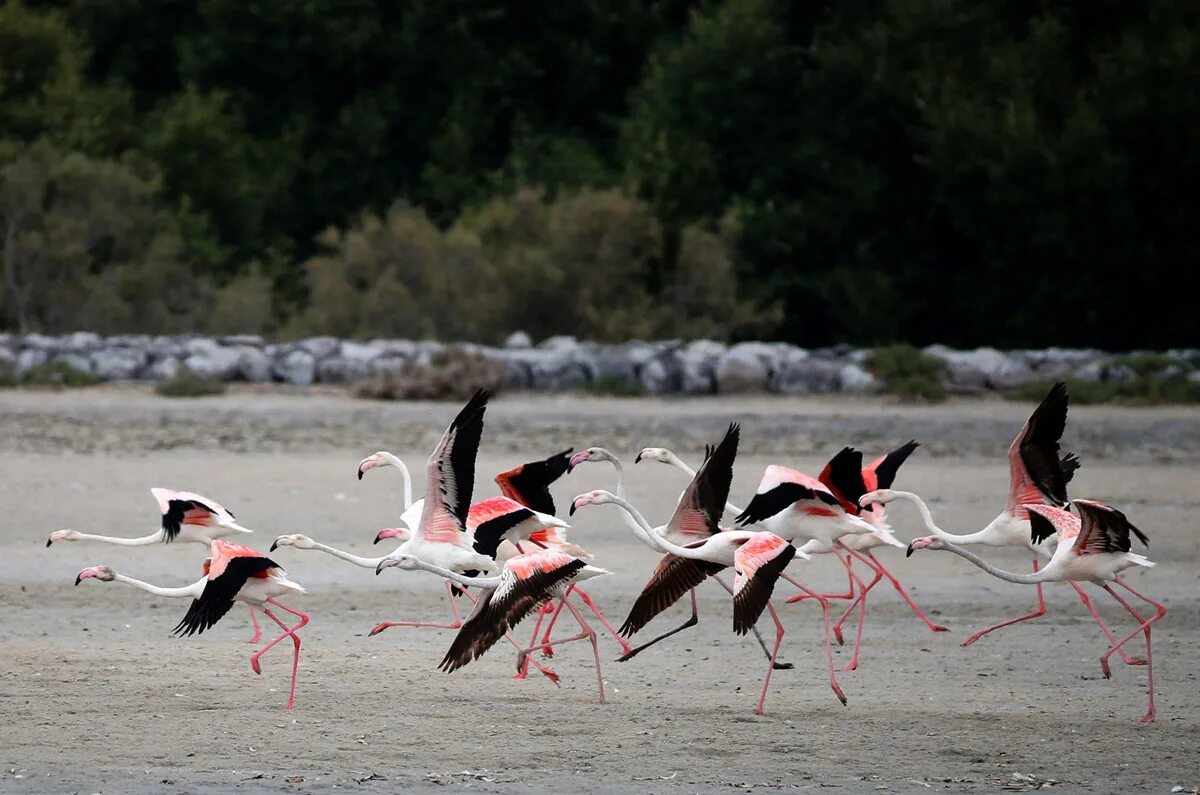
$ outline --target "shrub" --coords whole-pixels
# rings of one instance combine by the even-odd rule
[[[644,385],[638,380],[613,376],[600,376],[590,381],[582,390],[595,395],[621,397],[636,397],[645,395],[646,391]]]
[[[427,365],[408,361],[400,369],[377,372],[367,375],[355,384],[354,393],[357,397],[380,400],[466,400],[481,387],[493,394],[499,393],[504,385],[505,367],[503,363],[471,352],[459,346],[451,346],[437,353]]]
[[[1181,404],[1200,403],[1200,382],[1190,380],[1185,374],[1167,375],[1144,375],[1127,382],[1105,382],[1086,380],[1068,380],[1067,383],[1072,402],[1081,405],[1112,403],[1135,405]],[[1005,392],[1008,399],[1037,401],[1043,398],[1054,381],[1040,380],[1021,385]]]
[[[21,380],[22,384],[30,386],[61,388],[75,388],[91,386],[99,383],[99,379],[90,373],[79,369],[64,361],[59,360],[40,365],[28,371]]]
[[[186,367],[180,367],[171,378],[157,384],[155,390],[158,395],[166,397],[198,397],[222,394],[226,391],[227,385],[221,380],[200,375]]]
[[[864,362],[864,367],[886,383],[890,392],[907,399],[944,400],[947,394],[942,363],[913,346],[905,345],[894,345],[873,350]]]

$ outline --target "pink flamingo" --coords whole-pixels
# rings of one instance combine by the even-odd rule
[[[82,533],[72,529],[59,530],[50,534],[46,543],[47,548],[57,541],[93,541],[122,546],[140,546],[178,541],[200,543],[207,546],[215,539],[253,532],[238,524],[230,511],[214,500],[194,493],[158,487],[150,490],[160,508],[160,527],[149,535],[131,538]],[[249,609],[254,634],[247,642],[251,644],[259,643],[262,634],[254,608]]]
[[[732,479],[732,467],[738,445],[739,427],[731,425],[721,442],[707,454],[704,462],[684,492],[670,521],[662,529],[653,528],[633,505],[610,492],[599,490],[577,496],[573,502],[573,509],[596,504],[613,504],[623,509],[636,535],[669,555],[700,564],[694,569],[664,560],[635,603],[625,626],[630,634],[645,623],[644,616],[659,612],[697,584],[713,567],[722,568],[733,566],[738,574],[733,589],[735,616],[734,631],[742,635],[755,624],[764,608],[768,610],[776,626],[776,636],[756,713],[762,715],[776,656],[784,635],[784,628],[769,600],[776,581],[797,552],[794,547],[774,534],[730,529],[722,530],[719,525]],[[826,644],[832,688],[844,704],[845,699],[833,672],[827,625]],[[702,577],[688,577],[698,569]]]
[[[1066,487],[1080,463],[1073,454],[1060,455],[1060,440],[1065,428],[1069,398],[1065,384],[1055,384],[1030,416],[1010,445],[1008,456],[1010,467],[1010,486],[1007,503],[1003,511],[984,528],[969,534],[950,534],[936,525],[926,503],[915,493],[884,488],[864,494],[859,502],[864,505],[875,503],[885,505],[896,500],[908,501],[916,507],[929,533],[958,545],[977,544],[998,547],[1023,547],[1035,553],[1033,567],[1035,574],[1039,567],[1039,556],[1049,559],[1052,554],[1049,543],[1032,540],[1027,504],[1065,505],[1068,501]],[[968,646],[994,630],[1043,616],[1046,611],[1041,583],[1037,583],[1037,607],[1034,611],[985,628],[968,637],[961,645]],[[1110,643],[1116,639],[1096,610],[1087,594],[1074,582],[1069,582]],[[1127,665],[1146,665],[1146,660],[1129,657],[1122,648],[1119,653]]]
[[[251,667],[257,675],[261,673],[259,660],[263,654],[284,639],[290,637],[294,645],[294,659],[287,709],[293,709],[301,641],[296,632],[309,622],[309,616],[276,601],[277,597],[305,593],[304,588],[286,577],[286,573],[274,562],[252,548],[216,538],[211,544],[211,556],[203,565],[204,578],[191,585],[177,588],[160,587],[116,573],[105,565],[85,568],[77,576],[76,585],[86,579],[117,581],[158,596],[193,599],[188,611],[172,632],[184,636],[201,633],[215,625],[238,600],[253,609],[260,609],[283,630],[282,634],[250,655]],[[274,614],[268,605],[272,605],[299,618],[297,625],[289,626]]]
[[[1143,556],[1131,552],[1131,533],[1146,545],[1148,540],[1144,533],[1130,523],[1122,512],[1098,502],[1076,499],[1073,504],[1079,512],[1079,517],[1059,508],[1038,503],[1025,504],[1035,543],[1055,535],[1058,541],[1053,557],[1043,568],[1031,574],[1016,574],[999,569],[965,549],[936,535],[916,539],[909,545],[908,554],[920,549],[947,550],[959,555],[995,577],[1014,583],[1039,585],[1045,582],[1091,582],[1103,588],[1137,620],[1137,628],[1111,646],[1100,658],[1103,675],[1110,679],[1109,657],[1140,632],[1145,635],[1148,682],[1148,712],[1139,720],[1151,723],[1155,718],[1154,691],[1151,640],[1151,626],[1165,616],[1166,608],[1161,604],[1137,592],[1117,576],[1123,571],[1133,567],[1150,567],[1155,564]],[[1155,615],[1146,620],[1110,586],[1110,582],[1120,586],[1155,609]]]
[[[600,702],[606,702],[596,635],[577,608],[565,599],[574,582],[609,573],[564,552],[550,549],[539,549],[509,558],[498,577],[472,577],[455,572],[408,554],[392,556],[379,563],[379,570],[391,566],[411,570],[426,570],[464,587],[472,586],[484,589],[472,613],[457,635],[439,667],[446,672],[452,672],[478,658],[502,636],[553,595],[563,602],[579,624],[581,631],[578,635],[550,642],[553,646],[584,639],[590,640],[593,650]],[[518,653],[517,670],[522,672],[531,651],[543,645],[537,644]]]

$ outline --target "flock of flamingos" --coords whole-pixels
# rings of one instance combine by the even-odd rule
[[[732,596],[734,633],[754,633],[768,661],[756,713],[762,715],[773,670],[792,667],[776,659],[785,633],[771,597],[780,578],[800,590],[786,601],[814,600],[821,608],[829,683],[839,701],[846,703],[833,663],[832,642],[842,643],[842,624],[857,610],[855,649],[845,671],[857,667],[868,593],[886,578],[931,632],[947,630],[929,619],[872,550],[882,546],[905,548],[887,525],[884,506],[896,500],[912,502],[931,535],[912,540],[906,550],[950,550],[997,578],[1037,587],[1037,610],[975,632],[963,646],[999,628],[1044,615],[1043,582],[1070,582],[1110,644],[1099,660],[1105,678],[1114,652],[1127,664],[1148,666],[1148,709],[1141,721],[1155,720],[1151,627],[1166,614],[1163,605],[1137,592],[1119,577],[1126,568],[1155,565],[1131,549],[1131,535],[1146,545],[1146,536],[1117,509],[1092,500],[1068,500],[1066,487],[1079,463],[1075,456],[1059,452],[1069,404],[1066,386],[1057,383],[1028,419],[1010,446],[1011,482],[1004,510],[984,529],[961,535],[942,531],[919,495],[891,488],[901,465],[918,445],[914,441],[863,466],[863,454],[849,447],[839,452],[816,478],[779,464],[767,467],[755,495],[743,509],[727,501],[740,432],[735,423],[707,453],[696,472],[665,448],[645,448],[636,458],[675,466],[691,478],[668,522],[654,527],[625,496],[623,466],[615,454],[596,446],[573,455],[570,450],[504,472],[494,478],[503,495],[472,504],[476,457],[489,395],[480,390],[455,416],[428,460],[425,498],[413,501],[409,471],[394,454],[378,452],[359,463],[358,478],[373,468],[395,466],[403,476],[404,526],[381,531],[376,538],[401,541],[392,553],[376,558],[359,557],[298,534],[279,536],[270,548],[316,549],[378,573],[389,567],[430,572],[444,579],[453,620],[441,623],[410,621],[380,623],[371,634],[396,626],[459,629],[439,667],[448,672],[464,667],[503,639],[517,649],[517,677],[526,677],[530,667],[556,683],[559,676],[544,663],[557,645],[587,639],[593,650],[600,702],[605,698],[597,636],[579,605],[591,612],[620,645],[622,662],[697,622],[696,587],[711,579]],[[301,640],[298,632],[310,618],[277,600],[304,592],[272,558],[224,537],[250,533],[219,503],[194,493],[153,488],[161,513],[161,528],[147,537],[115,538],[60,529],[46,542],[91,540],[129,546],[178,541],[203,542],[209,549],[201,580],[183,587],[159,587],[99,566],[82,569],[75,580],[118,581],[159,596],[191,598],[190,607],[174,631],[185,636],[211,629],[238,601],[249,605],[256,644],[261,639],[256,610],[278,625],[282,633],[250,655],[253,671],[260,674],[260,657],[288,638],[295,648],[287,708],[293,708]],[[583,492],[571,502],[570,514],[586,506],[614,504],[634,535],[661,557],[620,629],[614,629],[580,583],[609,572],[590,564],[592,556],[566,539],[567,523],[557,516],[548,485],[583,463],[604,461],[616,468],[616,489]],[[829,552],[846,568],[849,589],[843,594],[820,594],[787,572],[790,563]],[[1135,618],[1137,628],[1118,639],[1098,614],[1079,582],[1094,582]],[[635,648],[626,641],[666,609],[690,593],[691,617],[681,625]],[[1032,574],[1004,572],[969,550],[967,546],[1024,547],[1034,555]],[[563,609],[571,614],[580,631],[558,638],[551,634]],[[532,638],[522,643],[511,633],[531,613],[536,617]],[[1132,657],[1122,647],[1143,633],[1146,658]],[[769,645],[755,627],[765,610],[775,628]],[[1154,609],[1146,619],[1117,588]],[[850,603],[837,620],[831,621],[830,604],[837,599]],[[458,599],[474,603],[470,616],[462,620]],[[738,527],[721,526],[727,510]],[[732,584],[721,575],[732,568]]]

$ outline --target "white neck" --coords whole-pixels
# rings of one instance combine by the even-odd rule
[[[1032,574],[1018,574],[999,569],[973,553],[952,543],[945,543],[945,549],[964,558],[991,575],[1006,581],[1018,584],[1036,584],[1047,581],[1046,567]]]
[[[464,575],[418,559],[412,558],[411,562],[418,568],[435,574],[464,586],[472,586],[482,588],[496,588],[500,582],[500,577],[476,577]]]
[[[360,567],[374,569],[386,556],[371,558],[363,557],[316,542],[313,542],[312,549],[324,552],[335,557],[346,561]]]
[[[676,547],[664,538],[659,530],[653,527],[635,506],[619,495],[609,495],[609,501],[613,504],[622,509],[621,513],[631,531],[646,544],[657,551],[678,554],[674,551],[681,548]]]
[[[624,479],[625,479],[623,465],[617,456],[609,451],[605,451],[607,454],[607,459],[613,466],[617,473],[617,482],[615,488],[615,495],[624,500],[626,495]]]
[[[407,509],[411,506],[413,501],[411,476],[406,466],[398,457],[391,453],[384,451],[380,455],[387,460],[390,465],[395,467],[400,471],[403,481],[403,509]]]
[[[680,459],[673,451],[665,450],[665,453],[668,460],[667,463],[678,469],[690,478],[695,478],[695,471]],[[725,510],[735,515],[741,514],[744,509],[727,501],[725,504]]]
[[[114,545],[129,546],[139,546],[155,544],[164,540],[165,536],[164,530],[160,529],[151,535],[133,538],[114,537],[83,533],[79,533],[75,540],[97,541]]]
[[[157,586],[119,574],[114,574],[114,580],[158,596],[177,598],[187,597],[198,598],[203,593],[204,587],[207,582],[207,578],[203,578],[197,582],[185,587],[171,588]]]
[[[982,542],[988,533],[987,528],[971,533],[962,535],[949,533],[943,530],[934,523],[930,510],[922,498],[912,492],[893,490],[892,492],[896,498],[909,502],[916,507],[929,533],[945,541],[960,544],[970,544]]]

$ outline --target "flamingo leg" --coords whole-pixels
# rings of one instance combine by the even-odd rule
[[[581,614],[566,598],[565,594],[560,598],[566,603],[566,607],[572,614],[581,628],[580,633],[571,637],[549,641],[548,645],[554,646],[589,638],[593,650],[597,675],[600,703],[605,703],[604,685],[601,671],[596,634]],[[541,648],[542,644],[537,644],[530,648],[520,650],[517,662],[518,670],[523,665],[526,658],[535,650]]]
[[[846,550],[853,555],[859,556],[873,570],[875,575],[871,582],[862,587],[856,600],[850,604],[846,610],[833,626],[835,636],[841,643],[841,626],[857,604],[859,613],[857,619],[856,636],[851,659],[841,670],[847,672],[855,670],[858,664],[867,605],[867,596],[869,592],[883,577],[882,572],[875,566],[874,562],[848,549]]]
[[[294,637],[298,642],[298,637],[294,636],[294,632],[301,628],[309,622],[309,616],[300,612],[287,607],[269,598],[268,602],[299,617],[301,621],[291,628],[285,627],[285,633],[271,641],[251,655],[251,668],[257,674],[261,674],[260,658],[269,650],[287,637]]]
[[[832,648],[828,600],[823,596],[809,588],[785,573],[781,573],[780,577],[818,601],[822,609],[825,634],[825,641],[827,664],[831,687],[843,705],[847,705],[847,700],[837,681],[832,658]]]
[[[1036,618],[1040,617],[1046,613],[1042,583],[1036,583],[1038,605],[1035,611],[985,628],[973,634],[962,643],[963,647],[969,646],[985,635],[1000,628]],[[1033,570],[1036,574],[1039,569],[1039,561],[1035,558],[1033,562]]]
[[[1147,657],[1148,693],[1148,712],[1139,720],[1144,723],[1153,722],[1156,716],[1155,712],[1151,628],[1153,624],[1166,615],[1165,606],[1139,593],[1120,579],[1116,579],[1114,582],[1156,609],[1155,615],[1144,621],[1133,607],[1106,583],[1102,587],[1109,593],[1140,622],[1138,627],[1103,654],[1100,660],[1106,676],[1109,677],[1108,659],[1115,651],[1139,633],[1144,631]]]
[[[612,626],[587,593],[582,589],[578,587],[573,587],[573,592],[577,594],[582,602],[587,606],[605,628],[607,632],[613,636],[618,642],[621,647],[622,653],[627,653],[633,649],[630,645]]]
[[[532,636],[530,642],[531,644],[535,643],[537,636],[545,615],[545,611],[539,608],[537,611],[537,616],[534,627]],[[528,671],[528,659],[525,665],[513,678],[516,679],[522,679],[526,678]]]
[[[254,633],[251,639],[245,642],[252,644],[257,644],[261,639],[262,635],[262,631],[257,620],[256,611],[253,606],[247,605],[249,611]]]
[[[627,661],[642,651],[658,642],[698,623],[698,612],[695,592],[695,588],[690,590],[692,612],[690,618],[679,626],[639,646],[632,649],[617,659],[618,662],[622,662]]]
[[[761,695],[755,711],[755,715],[763,715],[766,698],[772,673],[775,668],[775,660],[784,635],[784,628],[771,602],[768,599],[767,608],[776,627],[776,637],[770,660],[764,680]]]
[[[301,622],[296,627],[290,628],[271,612],[269,608],[263,607],[264,613],[282,628],[285,634],[281,637],[291,636],[294,643],[294,655],[290,689],[286,709],[291,711],[294,707],[294,698],[298,673],[298,666],[301,644],[301,638],[295,634],[295,630],[307,623],[307,616],[302,616]],[[295,613],[297,612],[273,602],[283,609]]]
[[[379,623],[369,632],[369,636],[374,636],[389,628],[396,627],[432,628],[459,629],[463,622],[455,599],[450,581],[444,580],[447,596],[454,617],[452,623],[442,623],[407,621],[396,622],[388,621]],[[466,591],[462,592],[466,595]]]
[[[764,654],[769,659],[774,659],[772,652],[768,650],[767,646],[761,634],[756,625],[752,627],[752,631]],[[733,590],[731,585],[722,578],[718,573],[711,578],[716,580],[721,587],[731,596],[733,596]],[[774,668],[780,670],[789,670],[795,666],[791,663],[783,663],[775,660],[773,664]]]
[[[1116,647],[1116,638],[1097,612],[1089,597],[1075,581],[1068,582],[1076,591],[1084,606],[1088,609],[1108,641],[1115,648],[1125,664],[1130,665],[1146,665],[1146,659],[1130,657],[1121,647]],[[1139,615],[1138,619],[1139,623],[1143,620]]]
[[[564,608],[564,603],[560,600],[558,606],[553,609],[550,621],[544,633],[542,640],[543,644],[548,644],[551,636],[551,632],[559,617]],[[547,645],[543,648],[542,654],[546,657],[553,657],[553,651],[551,646]],[[536,635],[531,641],[531,643],[536,642]]]
[[[933,632],[948,632],[948,627],[932,622],[911,597],[897,578],[868,550],[865,554],[874,562],[883,576],[887,578],[896,592],[900,595],[913,611],[926,625]]]
[[[854,576],[851,570],[850,563],[841,556],[837,549],[833,549],[832,552],[847,569],[848,582],[847,593],[843,594],[823,594],[824,598],[832,600],[849,600],[855,598]],[[787,599],[785,603],[790,604],[812,598],[806,593],[802,592]]]

